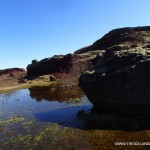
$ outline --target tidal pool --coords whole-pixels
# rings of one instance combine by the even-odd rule
[[[136,149],[142,147],[140,146],[127,146],[127,147],[115,145],[115,142],[150,142],[150,133],[149,129],[150,125],[148,120],[146,117],[146,122],[143,122],[143,120],[133,119],[133,123],[128,125],[129,118],[118,117],[111,115],[107,114],[103,114],[96,116],[89,115],[91,117],[87,117],[91,111],[93,106],[88,100],[84,94],[80,89],[55,89],[48,87],[34,87],[34,88],[19,90],[12,92],[8,93],[0,94],[0,150],[51,150],[55,149],[64,150],[75,150],[79,149],[84,150],[111,149]],[[142,148],[146,149],[150,148],[149,146],[143,146]]]

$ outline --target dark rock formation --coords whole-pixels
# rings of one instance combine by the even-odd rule
[[[150,41],[150,27],[138,27],[136,28],[127,28],[117,29],[110,32],[104,36],[104,37],[93,44],[93,49],[106,49],[106,50],[103,56],[90,71],[86,73],[80,77],[79,85],[80,85],[90,101],[93,103],[95,109],[101,112],[116,113],[128,115],[127,114],[133,115],[131,114],[150,114],[150,53],[150,47],[149,49]]]
[[[80,49],[74,52],[77,54],[79,54],[95,50],[104,50],[112,46],[117,45],[124,45],[132,47],[139,46],[149,45],[150,47],[150,26],[146,26],[144,27],[136,27],[124,28],[116,29],[111,31],[107,34],[105,35],[100,39],[95,42],[91,45]]]
[[[35,64],[39,62],[36,60],[32,60],[32,64]]]
[[[85,53],[90,51],[91,47],[92,46],[87,46],[85,47],[84,47],[74,52],[76,54],[80,54]]]
[[[62,70],[66,70],[66,72],[71,65],[71,58],[72,58],[71,54],[69,54],[64,56],[60,55],[58,56],[54,56],[51,58],[47,58],[40,61],[39,62],[28,65],[27,70],[27,74],[28,78],[30,76],[36,76],[36,77],[41,75],[50,74],[61,71]]]
[[[51,75],[50,74],[49,80],[52,81],[56,81],[57,80],[55,76]]]
[[[91,67],[90,63],[95,63],[95,58],[98,54],[101,58],[104,52],[105,51],[91,51],[93,52],[89,52],[80,54],[74,54],[60,55],[56,55],[50,58],[47,58],[40,61],[32,61],[32,64],[28,65],[27,70],[27,78],[31,78],[31,77],[35,78],[42,75],[55,74],[59,79],[58,74],[60,74],[60,76],[65,73],[66,74],[74,74],[75,77],[76,75],[80,76],[82,72],[89,69]]]

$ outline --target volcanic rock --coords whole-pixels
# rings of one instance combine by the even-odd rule
[[[150,46],[150,26],[147,26],[143,27],[132,27],[122,28],[116,29],[111,31],[105,35],[100,39],[95,42],[91,45],[80,49],[74,52],[77,54],[79,54],[91,51],[100,50],[105,50],[110,47],[116,45],[123,45],[132,47],[148,45]]]
[[[150,114],[150,53],[150,27],[139,27],[135,28],[127,28],[117,29],[112,31],[107,34],[101,39],[94,43],[92,47],[95,49],[106,49],[106,50],[102,58],[95,64],[91,70],[82,75],[79,80],[79,87],[80,85],[88,98],[94,105],[94,109],[100,112],[115,113],[127,115],[128,114],[132,115],[137,114]]]
[[[84,71],[89,69],[93,63],[94,64],[97,60],[97,58],[96,56],[98,55],[100,60],[100,58],[104,53],[104,51],[91,51],[93,52],[89,52],[80,54],[74,54],[60,55],[56,55],[50,58],[46,58],[40,61],[32,61],[32,64],[28,65],[27,70],[27,78],[31,78],[32,77],[34,78],[45,75],[52,75],[52,74],[56,77],[60,78],[58,74],[60,74],[61,77],[63,74],[67,74],[71,76],[80,76]]]

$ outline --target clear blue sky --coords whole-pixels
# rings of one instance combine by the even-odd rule
[[[0,69],[8,68],[13,67],[26,67],[31,61],[33,59],[41,60],[42,59],[57,54],[64,54],[71,53],[78,49],[91,44],[95,41],[100,38],[109,31],[115,28],[131,26],[146,26],[150,25],[150,0],[0,0]]]

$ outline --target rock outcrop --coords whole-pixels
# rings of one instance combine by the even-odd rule
[[[90,101],[93,103],[95,110],[102,112],[115,113],[127,115],[128,114],[132,115],[133,114],[150,114],[150,53],[150,27],[139,27],[135,28],[127,28],[117,29],[112,31],[107,34],[101,39],[94,43],[92,46],[95,49],[102,49],[106,50],[103,56],[100,60],[97,60],[97,62],[92,69],[81,76],[79,81],[79,85],[80,85]]]
[[[50,58],[47,58],[40,61],[36,61],[34,60],[33,59],[32,64],[28,65],[27,70],[27,76],[28,78],[32,77],[35,78],[39,76],[45,75],[52,74],[58,77],[58,73],[61,77],[63,73],[72,75],[70,74],[75,74],[74,76],[78,75],[79,76],[80,76],[82,72],[89,69],[92,65],[93,64],[97,61],[97,58],[101,58],[104,52],[104,51],[100,50],[102,51],[96,51],[88,52],[80,54],[74,54],[60,55],[56,55]]]
[[[71,54],[69,54],[65,56],[62,55],[54,56],[51,58],[46,58],[38,62],[39,61],[32,61],[32,64],[28,65],[27,68],[27,75],[28,77],[33,76],[37,76],[35,77],[43,75],[50,74],[61,71],[62,70],[66,70],[66,72],[71,65],[71,58],[72,58]]]
[[[107,34],[105,35],[100,39],[95,42],[91,45],[80,49],[74,52],[77,54],[79,54],[95,50],[104,50],[112,46],[117,45],[124,45],[133,47],[138,46],[147,46],[147,44],[150,45],[150,26],[146,26],[144,27],[135,27],[137,28],[132,27],[128,28],[124,28],[116,29],[111,31]]]

